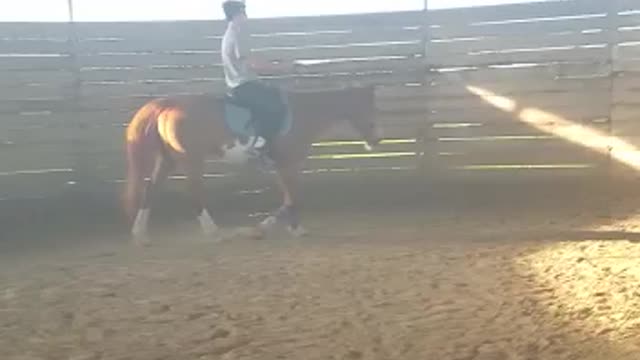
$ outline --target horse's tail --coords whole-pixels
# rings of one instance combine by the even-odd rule
[[[157,118],[164,108],[160,101],[155,100],[146,104],[136,112],[126,130],[126,137],[125,142],[126,150],[127,168],[126,187],[123,195],[123,206],[129,221],[133,221],[141,202],[142,194],[144,190],[145,180],[150,170],[150,163],[153,158],[153,151],[156,145],[154,139],[158,139],[157,132]]]

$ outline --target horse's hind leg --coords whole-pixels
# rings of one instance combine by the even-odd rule
[[[148,232],[148,223],[152,204],[159,190],[173,168],[173,163],[168,157],[160,155],[156,159],[150,181],[145,184],[139,210],[134,223],[132,231],[134,242],[138,245],[145,245],[149,243]]]
[[[196,211],[201,228],[205,236],[210,237],[214,237],[218,235],[218,227],[211,216],[206,206],[204,198],[204,186],[203,182],[204,168],[204,158],[199,156],[187,160],[186,171],[189,191],[194,208]]]

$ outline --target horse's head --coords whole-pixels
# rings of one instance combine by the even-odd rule
[[[349,121],[353,127],[360,135],[366,143],[367,149],[370,150],[381,142],[382,138],[382,134],[376,122],[376,112],[377,114],[375,87],[370,85],[369,87],[357,88],[352,88],[351,91],[353,96],[352,99],[353,110],[352,114],[349,118]]]

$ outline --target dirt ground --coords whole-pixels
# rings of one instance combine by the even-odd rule
[[[305,216],[312,236],[299,240],[277,233],[264,240],[232,239],[220,244],[206,243],[179,228],[163,236],[149,249],[134,249],[121,239],[104,238],[71,246],[5,253],[0,259],[0,360],[81,360],[318,359],[551,360],[555,359],[636,360],[640,354],[640,246],[634,233],[633,201],[617,202],[619,218],[602,218],[602,198],[583,196],[585,192],[570,195],[557,190],[539,192],[531,202],[497,201],[490,211],[486,204],[489,193],[456,206],[433,206],[431,211],[369,206],[368,210],[318,211]]]

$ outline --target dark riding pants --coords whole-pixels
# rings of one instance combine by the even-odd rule
[[[276,136],[281,127],[286,115],[286,107],[283,101],[280,91],[276,88],[259,81],[249,81],[233,89],[231,94],[236,104],[249,109],[252,114],[252,120],[256,128],[258,135],[263,137],[269,142]]]

